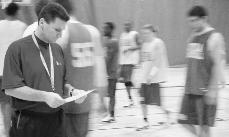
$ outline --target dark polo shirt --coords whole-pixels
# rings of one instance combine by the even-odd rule
[[[4,68],[3,72],[2,89],[7,89],[16,88],[20,87],[25,86],[32,88],[49,92],[52,92],[51,84],[49,76],[46,71],[43,65],[41,60],[39,51],[34,42],[31,35],[21,39],[12,43],[9,47],[6,54]],[[60,46],[52,42],[51,46],[54,60],[55,87],[56,91],[54,91],[63,97],[63,91],[65,80],[65,71],[64,56],[62,50]],[[61,108],[51,108],[44,102],[39,102],[27,101],[19,99],[12,97],[12,106],[17,110],[27,110],[37,112],[45,112],[49,113],[58,111]],[[48,44],[40,40],[36,37],[42,53],[44,57],[49,69],[50,69],[50,58]]]

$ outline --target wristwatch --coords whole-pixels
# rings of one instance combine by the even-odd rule
[[[71,97],[72,95],[72,94],[75,89],[73,88],[72,88],[69,93],[70,95]]]

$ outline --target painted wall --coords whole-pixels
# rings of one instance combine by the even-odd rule
[[[186,41],[189,35],[189,30],[187,25],[186,14],[189,9],[194,5],[204,5],[209,11],[209,21],[218,31],[222,32],[225,37],[226,43],[228,43],[229,31],[229,27],[226,26],[229,22],[229,0],[93,0],[95,4],[97,22],[99,28],[101,29],[103,22],[109,21],[113,21],[117,26],[116,34],[118,37],[123,28],[122,26],[125,21],[129,20],[134,22],[136,30],[139,30],[142,25],[150,23],[159,28],[159,35],[165,42],[167,46],[170,65],[174,65],[181,64],[185,63],[185,53]],[[227,54],[227,59],[229,56],[229,54]]]
[[[185,53],[186,41],[189,34],[189,30],[187,25],[186,14],[190,7],[197,4],[204,5],[209,11],[209,21],[218,31],[222,32],[225,37],[226,43],[229,43],[228,36],[229,38],[229,27],[227,26],[229,23],[229,0],[71,0],[74,6],[74,12],[78,19],[83,22],[91,24],[97,26],[101,30],[103,23],[107,21],[113,21],[116,25],[116,35],[118,38],[123,28],[123,23],[126,21],[132,21],[136,30],[140,29],[142,25],[150,23],[157,27],[159,30],[159,35],[165,42],[167,46],[170,65],[174,65],[181,64],[185,63]],[[32,23],[36,19],[35,15],[33,11],[33,7],[29,6],[23,6],[20,15],[20,19],[24,21],[28,24]],[[1,11],[0,13],[0,17],[3,18]],[[227,54],[227,58],[229,58],[229,54]],[[228,46],[226,47],[228,52]]]

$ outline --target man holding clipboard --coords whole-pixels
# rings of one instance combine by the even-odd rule
[[[7,95],[11,96],[12,100],[12,106],[14,109],[14,113],[11,118],[10,137],[64,137],[63,126],[63,111],[61,106],[67,102],[64,98],[64,85],[68,88],[72,87],[65,78],[66,75],[64,58],[62,48],[54,42],[61,36],[62,30],[64,30],[66,23],[70,18],[64,8],[60,5],[55,3],[50,3],[44,6],[38,17],[38,27],[33,33],[33,34],[13,42],[9,47],[5,56],[2,88]],[[80,90],[73,90],[72,94],[82,94],[86,91]],[[76,100],[75,103],[80,103],[84,100],[86,96]]]

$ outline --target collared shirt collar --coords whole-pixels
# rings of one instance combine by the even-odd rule
[[[35,35],[35,37],[40,47],[41,46],[45,48],[48,48],[49,45],[50,44],[43,41],[40,39]]]

